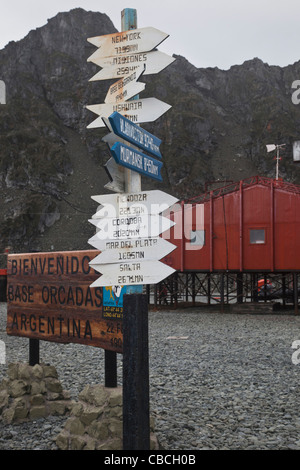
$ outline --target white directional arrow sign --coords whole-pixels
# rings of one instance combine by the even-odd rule
[[[109,118],[108,120],[114,133],[118,136],[126,141],[124,145],[128,145],[128,141],[132,145],[133,145],[157,158],[162,158],[160,147],[162,141],[157,137],[152,134],[126,118],[120,114],[115,111]]]
[[[110,180],[104,187],[117,193],[125,193],[125,168],[115,162],[114,158],[110,158],[104,166],[105,170],[107,173]],[[109,134],[102,138],[102,141],[106,143],[110,148],[117,142],[117,136],[113,132],[109,121],[107,118],[103,118],[103,122],[110,132]]]
[[[110,158],[106,163],[104,166],[110,180],[104,187],[117,193],[122,192],[120,193],[125,192],[125,168],[120,165],[117,164],[113,158]]]
[[[158,261],[177,247],[158,236],[176,224],[160,214],[179,200],[160,191],[140,191],[140,180],[132,177],[140,173],[158,180],[162,179],[160,172],[162,163],[155,158],[162,158],[159,148],[161,140],[141,128],[136,124],[155,121],[172,107],[156,98],[138,99],[139,93],[145,89],[145,84],[138,81],[142,73],[146,75],[158,73],[173,62],[175,58],[154,49],[169,36],[154,28],[141,28],[87,39],[98,48],[88,59],[102,69],[89,80],[93,81],[111,79],[118,79],[109,89],[103,104],[89,105],[87,109],[99,116],[87,126],[89,129],[107,126],[110,133],[101,140],[107,143],[114,159],[109,159],[105,166],[110,181],[105,187],[118,193],[91,197],[101,206],[89,221],[98,228],[95,235],[88,242],[102,252],[89,265],[103,275],[90,286],[132,285],[155,284],[171,274],[176,270]],[[126,176],[130,176],[134,182],[131,186],[135,193],[124,193]],[[107,120],[114,114],[112,121]]]
[[[150,51],[156,47],[168,37],[169,35],[153,27],[147,27],[120,32],[111,34],[88,38],[87,41],[99,48],[87,60],[92,62],[95,58],[102,57],[116,56],[122,54],[127,54],[131,52],[139,52]]]
[[[144,83],[138,82],[138,80],[144,71],[144,67],[138,67],[136,71],[112,84],[109,89],[105,99],[105,103],[117,103],[121,101],[128,100],[141,92],[145,89],[146,84]]]
[[[93,264],[104,264],[134,261],[138,261],[143,262],[151,260],[158,260],[164,257],[177,247],[161,237],[150,237],[138,239],[112,240],[99,241],[97,244],[95,241],[96,248],[102,252],[93,260]]]
[[[145,214],[137,216],[128,216],[111,218],[93,219],[89,219],[89,222],[96,226],[98,230],[95,236],[101,239],[118,239],[133,238],[156,237],[165,231],[170,229],[176,223],[167,218],[154,214],[144,215]]]
[[[92,217],[97,218],[108,217],[112,218],[127,215],[154,214],[160,214],[168,208],[178,202],[178,199],[160,190],[152,190],[148,191],[143,191],[135,193],[111,194],[100,195],[92,196],[91,198],[103,207]]]
[[[107,143],[110,148],[116,143],[119,142],[126,144],[129,144],[123,139],[122,139],[115,134],[116,133],[111,132],[110,133],[103,137],[102,140],[103,142]]]
[[[95,270],[101,273],[103,275],[93,283],[90,287],[101,287],[115,285],[135,285],[156,284],[176,271],[167,265],[158,261],[132,262],[122,263],[100,264],[101,265],[93,264],[92,260],[89,264]]]
[[[103,142],[107,143],[107,145],[111,148],[115,143],[119,142],[125,144],[125,146],[129,142],[125,140],[118,136],[114,133],[110,123],[109,119],[105,117],[103,117],[101,118],[104,124],[107,128],[110,133],[104,136],[102,139]],[[134,148],[138,151],[138,147],[132,145],[132,148]],[[123,192],[125,191],[121,191],[119,192]]]
[[[126,101],[116,104],[110,103],[91,105],[86,106],[86,108],[99,116],[99,117],[88,125],[87,128],[97,128],[105,126],[102,117],[108,118],[114,111],[116,111],[127,118],[136,123],[152,122],[159,118],[163,114],[171,108],[171,106],[155,98],[145,98],[145,99]]]
[[[132,73],[141,65],[145,64],[146,68],[145,67],[144,75],[156,74],[163,70],[176,59],[160,51],[154,51],[146,53],[136,54],[114,58],[105,58],[97,60],[97,65],[103,68],[88,81],[104,80],[125,77]]]

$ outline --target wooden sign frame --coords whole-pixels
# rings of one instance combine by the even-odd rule
[[[9,335],[62,343],[75,343],[98,347],[117,352],[122,353],[123,339],[123,325],[122,318],[108,318],[103,316],[103,292],[101,287],[93,288],[89,286],[100,276],[88,265],[100,252],[96,250],[87,250],[85,251],[28,253],[24,254],[9,254],[7,265],[7,334]]]

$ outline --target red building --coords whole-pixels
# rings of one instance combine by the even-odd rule
[[[164,237],[176,245],[177,249],[168,255],[163,261],[173,267],[180,273],[254,273],[260,275],[264,273],[296,273],[300,271],[300,186],[278,180],[256,176],[208,192],[174,207],[174,213],[169,216],[177,223]]]
[[[264,272],[300,271],[300,187],[292,184],[261,177],[254,177],[215,190],[176,206],[171,217],[177,223],[164,237],[178,247],[163,261],[180,271],[213,272],[217,271]]]

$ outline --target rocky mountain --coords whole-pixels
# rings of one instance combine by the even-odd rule
[[[101,138],[108,133],[105,129],[86,129],[87,125],[97,116],[84,107],[89,104],[103,103],[110,84],[115,81],[88,82],[100,68],[86,60],[96,48],[87,42],[87,38],[116,32],[114,25],[105,14],[84,11],[80,8],[56,15],[44,26],[32,31],[21,41],[9,43],[0,53],[0,79],[6,82],[6,105],[0,105],[0,191],[2,206],[0,217],[0,253],[9,246],[13,252],[91,249],[87,241],[95,232],[88,220],[97,208],[91,195],[106,193],[104,186],[109,180],[102,165],[111,157]],[[300,78],[300,62],[283,68],[269,65],[256,58],[224,71],[217,68],[196,68],[183,57],[175,56],[176,60],[160,74],[143,76],[146,87],[140,98],[155,97],[171,105],[171,109],[155,122],[141,125],[162,140],[163,168],[163,183],[156,183],[146,178],[142,180],[142,189],[161,188],[180,198],[188,198],[204,192],[211,182],[239,180],[254,175],[275,176],[274,153],[266,153],[266,143],[286,143],[280,163],[280,176],[289,181],[300,184],[300,169],[292,159],[292,143],[300,138],[300,107],[292,103],[292,83]]]

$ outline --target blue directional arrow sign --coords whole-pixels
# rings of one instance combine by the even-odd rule
[[[122,143],[118,142],[112,146],[110,150],[116,162],[121,165],[131,170],[135,171],[158,181],[162,181],[162,177],[160,173],[163,163],[148,156]]]
[[[160,153],[159,147],[162,141],[158,138],[153,135],[117,112],[115,112],[109,117],[109,121],[114,132],[118,136],[136,146],[144,150],[155,157],[162,158],[161,151]]]

